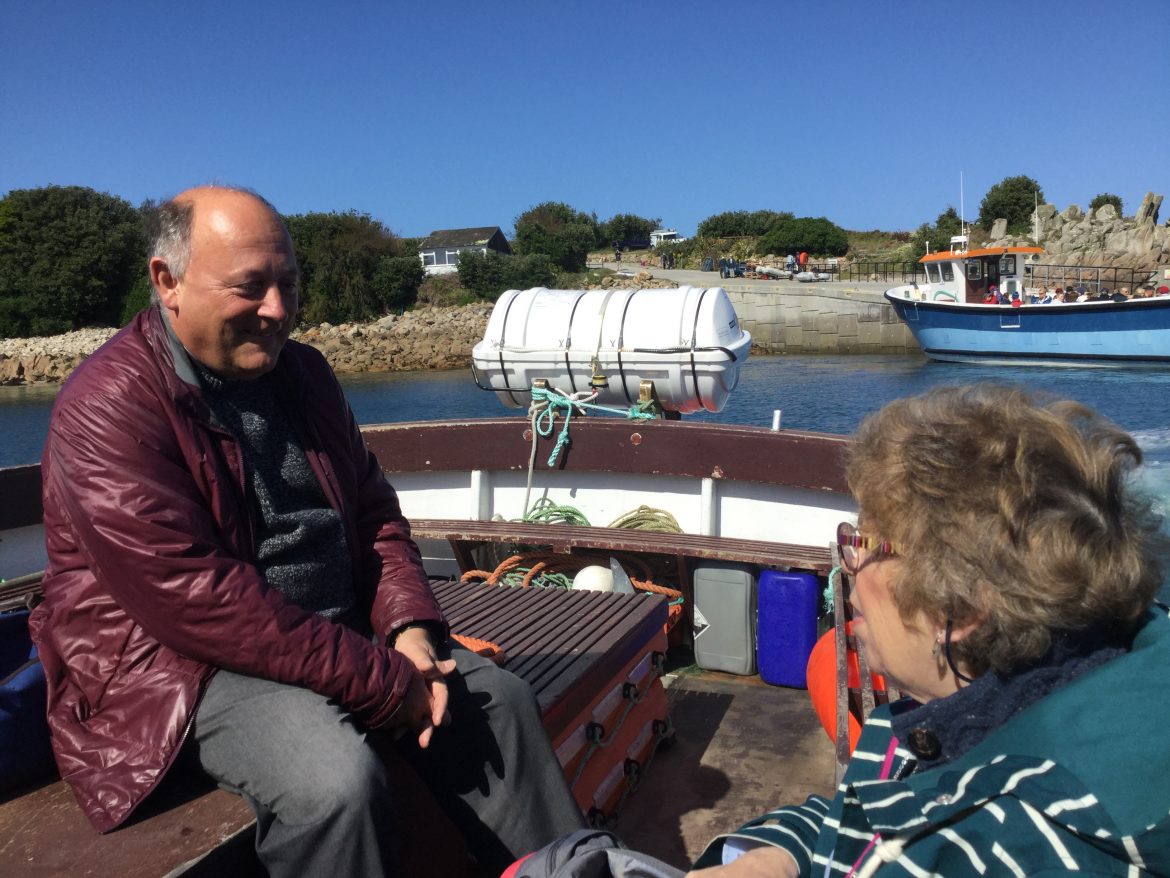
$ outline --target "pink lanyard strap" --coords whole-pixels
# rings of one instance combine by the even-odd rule
[[[890,774],[896,750],[899,742],[896,737],[892,736],[885,755],[878,779],[888,779]],[[870,854],[880,835],[875,832],[867,845],[847,874],[845,878],[852,878],[856,873],[863,860]]]

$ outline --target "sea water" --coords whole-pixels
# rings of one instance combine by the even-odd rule
[[[1136,475],[1138,486],[1152,496],[1170,534],[1170,371],[1077,367],[1073,368],[1013,367],[937,363],[920,356],[799,356],[751,357],[741,371],[740,383],[722,412],[688,416],[688,420],[772,426],[778,410],[781,427],[844,434],[852,433],[863,417],[895,398],[922,392],[933,387],[989,380],[1017,385],[1077,401],[1095,409],[1131,433],[1144,451],[1144,463]],[[522,416],[500,404],[493,393],[478,389],[468,371],[384,373],[343,376],[341,380],[359,423],[368,424],[417,420]],[[38,462],[57,388],[43,387],[0,387],[0,467]],[[1170,577],[1160,597],[1170,603]]]
[[[771,426],[778,409],[782,427],[844,434],[854,430],[862,418],[891,400],[939,386],[990,380],[1014,384],[1079,401],[1097,410],[1133,434],[1147,457],[1138,479],[1159,500],[1163,511],[1170,516],[1170,370],[1016,367],[936,363],[919,356],[800,356],[753,357],[743,366],[739,385],[722,412],[688,416],[688,420]],[[477,389],[468,371],[379,373],[341,377],[358,421],[364,424],[415,420],[517,416],[497,401],[494,394]],[[4,387],[0,391],[0,467],[38,462],[56,387]]]

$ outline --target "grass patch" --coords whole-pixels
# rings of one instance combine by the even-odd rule
[[[427,276],[419,287],[417,299],[417,305],[430,305],[442,307],[455,306],[460,306],[482,301],[475,293],[461,285],[457,272],[451,274]]]

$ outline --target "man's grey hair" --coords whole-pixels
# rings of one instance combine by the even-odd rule
[[[169,271],[176,279],[182,279],[189,264],[195,206],[193,198],[171,198],[149,210],[147,230],[149,243],[149,259],[159,258],[166,263]],[[256,199],[268,208],[283,223],[279,213],[269,201],[250,188],[217,184],[207,188],[212,188],[241,193]]]

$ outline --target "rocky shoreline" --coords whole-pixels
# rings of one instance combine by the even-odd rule
[[[489,301],[469,305],[420,307],[400,315],[388,315],[370,323],[323,324],[294,331],[291,337],[320,350],[336,373],[444,370],[470,367],[472,347],[483,338],[493,306]],[[56,336],[20,339],[0,339],[0,386],[61,384],[82,361],[117,332],[116,328],[87,328]],[[678,284],[643,271],[631,277],[617,276],[603,278],[600,287],[670,287]]]
[[[371,323],[332,325],[328,323],[295,331],[291,337],[319,349],[337,373],[430,370],[462,368],[469,366],[471,348],[483,337],[492,307],[491,303],[479,303],[467,306],[421,308],[399,316],[389,315]],[[0,339],[0,386],[61,383],[91,353],[107,341],[118,330],[111,328],[88,328],[57,336],[25,339]]]

